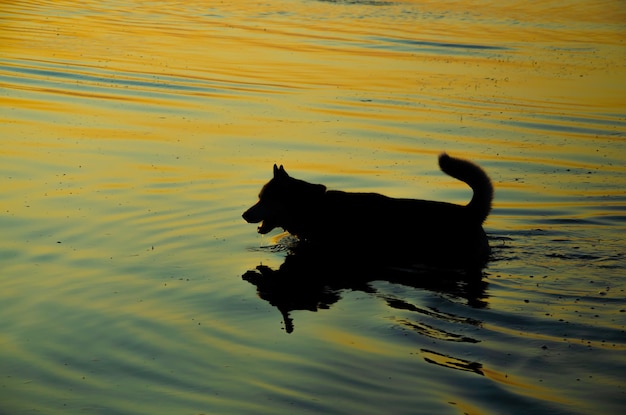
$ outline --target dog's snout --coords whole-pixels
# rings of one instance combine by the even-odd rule
[[[251,207],[242,214],[243,219],[247,222],[250,223],[256,223],[260,222],[263,218],[259,216],[258,207],[258,203]]]
[[[242,215],[242,217],[246,222],[251,223],[250,218],[250,210],[246,210]]]

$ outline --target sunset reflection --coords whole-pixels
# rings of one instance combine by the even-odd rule
[[[416,413],[514,413],[522,408],[535,413],[607,414],[622,411],[624,361],[623,238],[626,221],[626,82],[624,32],[626,9],[619,1],[474,2],[273,0],[269,2],[111,2],[3,2],[0,72],[0,171],[2,175],[0,261],[2,272],[0,412],[88,413]],[[304,180],[344,191],[376,192],[395,197],[467,203],[471,193],[466,185],[442,174],[434,160],[442,151],[477,162],[487,170],[495,187],[494,209],[484,226],[494,253],[476,278],[405,263],[372,264],[377,249],[392,244],[377,239],[370,250],[338,265],[322,254],[288,273],[282,265],[294,258],[279,229],[261,237],[240,215],[254,203],[275,162]],[[349,238],[335,230],[324,237],[336,247]],[[362,226],[386,226],[383,219],[374,214]],[[399,240],[410,249],[414,231]]]

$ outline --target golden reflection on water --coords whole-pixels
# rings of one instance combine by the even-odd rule
[[[268,3],[158,2],[137,5],[120,2],[13,2],[2,5],[0,76],[0,160],[3,239],[0,244],[3,279],[0,345],[7,358],[0,365],[5,377],[0,402],[10,402],[7,411],[97,412],[106,407],[124,413],[230,412],[305,409],[322,413],[423,408],[430,413],[461,409],[471,412],[506,412],[520,405],[552,411],[552,404],[594,414],[588,400],[602,400],[606,414],[620,405],[624,320],[622,291],[624,208],[626,80],[623,39],[626,11],[620,2],[421,2],[275,1]],[[486,225],[497,254],[487,270],[484,309],[473,308],[452,292],[384,286],[385,295],[346,294],[326,311],[294,311],[295,333],[279,332],[280,316],[273,305],[256,297],[254,288],[241,281],[242,274],[260,263],[279,266],[284,257],[259,247],[276,241],[259,238],[239,217],[270,176],[273,163],[281,163],[296,177],[342,189],[377,191],[400,197],[421,197],[465,203],[470,197],[468,188],[437,171],[436,156],[443,150],[477,161],[488,170],[496,186],[495,210]],[[431,314],[389,308],[383,298],[397,298]],[[503,402],[487,404],[481,396],[498,396]],[[477,342],[453,342],[466,334]]]

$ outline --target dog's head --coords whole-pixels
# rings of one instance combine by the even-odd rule
[[[281,164],[280,168],[274,163],[273,172],[273,178],[264,186],[259,194],[259,201],[247,210],[243,215],[244,220],[249,223],[260,223],[257,231],[261,234],[265,234],[277,227],[282,227],[282,219],[286,213],[286,208],[283,201],[287,187],[289,176]]]
[[[306,215],[313,201],[325,192],[325,186],[312,184],[290,177],[282,166],[278,167],[275,163],[273,170],[273,177],[262,189],[259,195],[259,201],[243,213],[243,218],[249,223],[260,223],[257,230],[261,234],[266,234],[275,228],[280,227],[292,233],[297,234],[297,230],[301,228],[300,217]]]

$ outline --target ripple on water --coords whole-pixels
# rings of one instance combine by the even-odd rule
[[[3,272],[0,341],[4,355],[0,412],[212,413],[365,413],[387,411],[403,413],[503,413],[617,413],[623,404],[624,342],[624,154],[623,11],[613,4],[547,2],[521,7],[491,3],[475,10],[461,2],[444,2],[276,1],[259,6],[246,1],[217,4],[164,2],[136,5],[113,2],[65,2],[5,4],[0,80],[3,104],[0,175],[3,179],[0,254]],[[439,172],[435,157],[443,150],[475,160],[489,172],[496,188],[495,208],[486,225],[495,254],[480,278],[470,279],[421,268],[382,270],[349,262],[344,273],[316,264],[317,276],[342,278],[305,285],[300,273],[283,285],[259,284],[259,274],[278,270],[288,253],[272,236],[260,237],[240,218],[278,162],[296,177],[336,188],[467,203],[470,189]],[[370,281],[345,281],[346,271]]]

